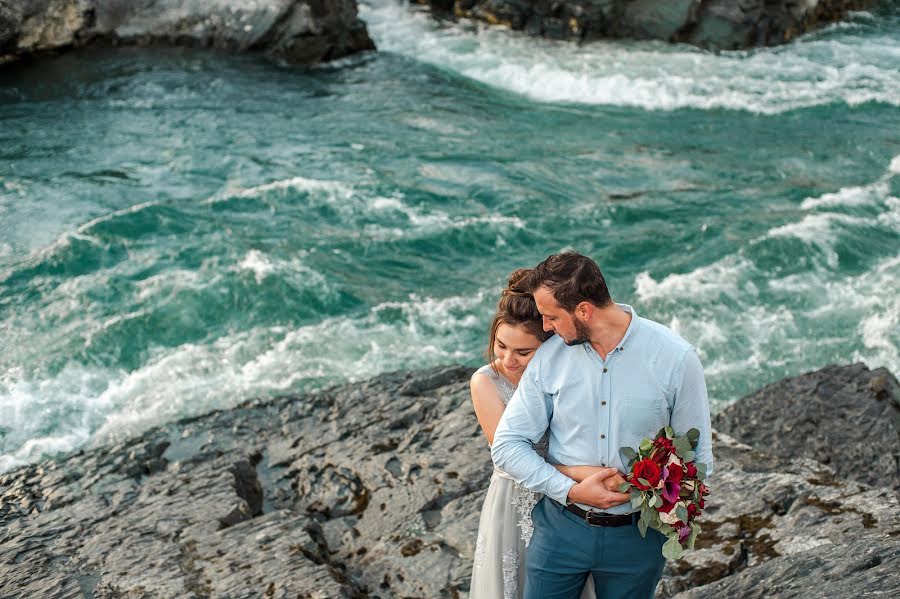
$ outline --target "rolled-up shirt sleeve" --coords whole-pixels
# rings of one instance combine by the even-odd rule
[[[570,489],[576,482],[559,472],[535,451],[533,444],[539,441],[548,427],[552,410],[550,398],[545,394],[541,380],[541,366],[538,353],[525,370],[516,392],[505,409],[494,435],[491,455],[495,465],[530,490],[544,494],[560,503],[565,503]]]
[[[685,354],[676,380],[674,405],[671,418],[671,426],[677,434],[683,434],[691,428],[697,428],[700,434],[696,451],[695,461],[707,465],[707,476],[713,472],[713,460],[710,413],[708,397],[703,370],[699,357],[694,348],[690,348]]]

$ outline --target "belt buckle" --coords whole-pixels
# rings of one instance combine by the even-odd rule
[[[585,519],[588,524],[592,526],[604,526],[607,518],[609,514],[605,514],[591,510],[587,510],[585,514]],[[592,521],[592,516],[596,516],[597,521]]]

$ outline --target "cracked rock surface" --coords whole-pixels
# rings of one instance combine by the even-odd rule
[[[320,392],[254,402],[159,427],[133,439],[48,460],[0,475],[0,596],[5,598],[58,597],[467,597],[480,507],[491,475],[490,456],[468,399],[469,368],[451,367],[411,373],[394,373]],[[716,470],[697,550],[668,565],[657,596],[701,597],[744,596],[739,585],[766,590],[765,596],[798,596],[784,576],[795,577],[816,592],[844,596],[849,579],[860,590],[876,584],[889,591],[895,584],[885,565],[896,559],[900,508],[894,490],[845,478],[831,465],[800,456],[763,452],[721,432],[715,434]],[[848,380],[872,375],[870,371],[849,366],[842,371]],[[822,576],[819,562],[846,576]],[[796,389],[800,378],[785,380],[785,389]]]

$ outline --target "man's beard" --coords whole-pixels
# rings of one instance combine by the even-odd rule
[[[572,346],[588,343],[590,340],[590,332],[587,326],[576,318],[573,319],[576,335],[571,341],[565,341],[567,345]]]

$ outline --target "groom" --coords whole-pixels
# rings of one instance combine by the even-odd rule
[[[664,426],[671,425],[679,435],[694,427],[700,430],[696,459],[712,469],[710,414],[703,372],[697,353],[685,340],[661,324],[639,317],[631,306],[613,303],[599,267],[589,258],[574,252],[552,255],[534,269],[528,286],[543,317],[544,329],[557,333],[540,347],[524,373],[516,393],[503,414],[494,437],[492,456],[496,466],[530,489],[545,495],[532,512],[535,530],[527,551],[525,599],[578,598],[588,575],[593,576],[597,597],[612,599],[652,598],[665,563],[660,550],[666,537],[651,529],[641,538],[627,495],[614,490],[626,467],[619,450],[625,446],[636,449],[644,437],[652,437]],[[603,469],[577,483],[543,460],[531,446],[549,429],[549,461],[555,464],[599,466]]]

